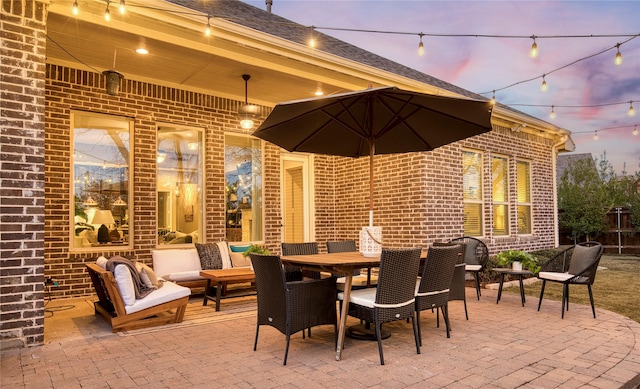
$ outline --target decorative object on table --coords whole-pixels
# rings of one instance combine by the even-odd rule
[[[97,240],[100,244],[104,244],[110,242],[109,228],[106,226],[116,224],[112,214],[110,210],[97,210],[94,215],[91,224],[97,225],[100,224],[98,231]]]
[[[492,130],[491,121],[492,106],[490,102],[425,94],[392,87],[381,87],[321,97],[278,103],[253,135],[277,145],[291,152],[296,151],[350,157],[369,156],[369,227],[373,227],[373,181],[374,155],[426,151]],[[367,255],[379,255],[381,244],[367,244],[361,240],[360,250]],[[375,241],[382,242],[372,231]],[[361,238],[369,234],[361,234]]]
[[[603,253],[603,246],[598,242],[591,241],[578,244],[562,251],[541,265],[540,270],[537,277],[543,281],[538,307],[539,312],[545,287],[547,281],[563,283],[562,310],[562,319],[564,318],[565,306],[568,312],[569,306],[569,285],[587,285],[593,316],[596,319],[596,315],[591,285],[594,283],[595,277],[599,262]]]
[[[520,271],[524,268],[530,271],[534,274],[537,274],[540,270],[540,265],[538,259],[532,255],[522,250],[509,250],[498,253],[496,257],[497,261],[500,266],[509,266],[515,271]]]

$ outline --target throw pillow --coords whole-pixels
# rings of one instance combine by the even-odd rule
[[[250,257],[245,257],[242,253],[236,252],[232,252],[230,255],[231,261],[234,268],[237,267],[246,267],[251,265]]]
[[[595,246],[589,247],[578,245],[576,245],[573,250],[569,266],[568,273],[575,275],[580,274],[590,266],[597,257],[601,246]]]
[[[138,272],[142,281],[145,285],[147,287],[156,289],[158,286],[158,279],[153,270],[149,266],[145,264],[140,262],[136,262],[135,265]]]
[[[217,244],[214,243],[210,244],[205,244],[195,243],[195,246],[199,255],[202,269],[204,270],[223,269],[222,258]]]
[[[96,264],[101,267],[101,268],[106,269],[106,264],[108,260],[103,256],[101,256],[96,260]]]
[[[247,251],[250,247],[250,245],[237,246],[235,245],[229,245],[231,252],[238,252],[243,253]]]
[[[117,265],[114,270],[114,276],[116,283],[118,289],[125,305],[130,306],[134,304],[136,300],[134,286],[132,277],[128,267],[124,265]]]

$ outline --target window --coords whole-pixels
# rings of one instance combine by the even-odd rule
[[[464,213],[464,229],[465,235],[474,236],[483,236],[482,221],[483,200],[482,191],[482,156],[480,153],[471,151],[463,151],[463,191]]]
[[[517,203],[518,217],[517,225],[519,234],[532,234],[532,214],[531,210],[532,206],[531,201],[531,178],[530,163],[526,161],[517,161],[517,168],[516,172],[517,178]]]
[[[246,242],[263,240],[262,184],[262,141],[255,138],[239,135],[225,134],[225,141],[226,226],[226,237],[229,242],[240,241]]]
[[[131,174],[130,170],[133,127],[133,121],[129,118],[72,111],[73,184],[72,231],[71,248],[78,249],[96,247],[103,245],[129,245],[132,239],[131,234],[133,230],[130,225],[130,216],[132,200],[130,196]]]
[[[157,213],[158,244],[187,244],[201,242],[203,235],[203,206],[202,191],[203,167],[203,129],[198,129],[163,125],[158,127],[157,164],[157,202],[158,206]]]
[[[492,193],[493,215],[493,231],[494,235],[509,235],[509,217],[508,194],[508,158],[499,156],[494,156],[491,158],[492,180]]]

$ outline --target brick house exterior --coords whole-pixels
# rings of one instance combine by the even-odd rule
[[[225,237],[224,188],[224,133],[248,133],[239,126],[236,113],[242,101],[216,95],[131,79],[124,79],[118,97],[105,93],[105,78],[100,73],[45,62],[46,1],[2,0],[2,35],[15,43],[3,48],[2,153],[2,261],[1,270],[2,289],[0,333],[3,345],[36,345],[44,341],[44,299],[89,296],[94,293],[84,264],[100,256],[120,255],[151,264],[151,251],[157,244],[156,146],[158,122],[205,128],[204,242],[222,241]],[[554,176],[556,155],[560,138],[557,134],[512,131],[508,112],[494,116],[493,131],[437,149],[431,152],[375,156],[375,224],[383,227],[384,244],[388,247],[424,246],[463,235],[462,163],[461,152],[465,149],[483,152],[483,176],[490,177],[490,155],[509,156],[510,231],[517,231],[515,180],[516,158],[531,162],[533,209],[533,233],[525,236],[494,237],[491,233],[491,201],[484,202],[484,239],[493,253],[509,248],[529,250],[553,247],[557,239]],[[135,127],[132,165],[135,238],[132,249],[84,252],[70,250],[70,200],[71,152],[70,118],[73,110],[133,117]],[[357,239],[360,228],[368,223],[368,158],[354,159],[317,155],[313,157],[315,240]],[[266,143],[264,157],[264,245],[278,253],[281,240],[280,189],[280,148]],[[44,276],[54,278],[60,284],[44,296]],[[484,184],[484,199],[491,199],[491,186]],[[260,106],[260,119],[268,115],[270,106]],[[515,120],[522,120],[522,113],[515,113]],[[19,74],[20,67],[29,71]]]

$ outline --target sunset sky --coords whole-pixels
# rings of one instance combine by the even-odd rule
[[[498,101],[573,132],[572,137],[576,145],[576,153],[590,153],[598,159],[604,152],[618,174],[622,172],[625,161],[628,174],[640,171],[640,136],[631,135],[635,124],[640,132],[640,38],[618,37],[536,38],[539,56],[532,59],[529,54],[533,40],[484,37],[423,37],[425,56],[417,56],[419,33],[428,34],[542,36],[631,35],[640,34],[640,1],[383,1],[361,0],[328,1],[320,0],[273,0],[272,12],[302,25],[315,26],[320,31],[402,64],[477,93],[490,92],[483,95],[489,98],[494,90]],[[384,33],[335,31],[326,28],[339,28],[380,31]],[[618,42],[623,59],[622,65],[616,66],[614,61]],[[244,1],[265,10],[265,0]],[[540,90],[543,73],[548,86],[546,93]],[[628,116],[629,101],[633,101],[635,116]],[[556,119],[550,119],[551,105],[555,105]],[[593,139],[597,129],[599,140]],[[399,32],[411,34],[395,34],[387,32]],[[543,105],[535,108],[527,105]]]

